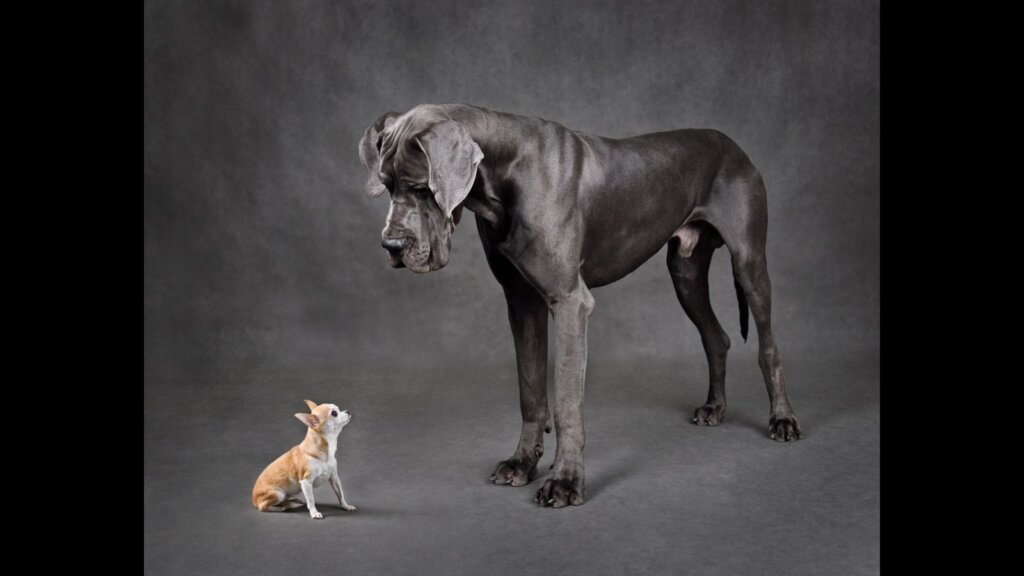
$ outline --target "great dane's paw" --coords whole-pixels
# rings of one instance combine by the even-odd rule
[[[725,406],[721,405],[706,404],[695,411],[692,421],[695,425],[702,426],[717,426],[723,419],[725,410]]]
[[[786,442],[799,440],[802,435],[802,431],[794,414],[782,416],[771,416],[769,424],[769,437],[777,441]]]
[[[319,520],[323,518],[323,514],[318,511],[311,511],[310,514],[311,518],[315,520]]]
[[[533,481],[536,476],[536,469],[537,465],[536,460],[531,462],[514,457],[499,463],[489,479],[496,485],[509,485],[515,487],[523,486]]]
[[[345,511],[351,512],[353,511],[357,511],[357,507],[350,505],[341,505],[341,508]]]
[[[576,506],[584,503],[585,486],[582,476],[553,476],[548,478],[536,494],[536,501],[543,506],[548,507],[560,508],[570,505]]]

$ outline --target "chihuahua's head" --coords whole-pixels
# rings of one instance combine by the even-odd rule
[[[343,427],[350,422],[352,415],[350,410],[342,410],[335,404],[317,404],[309,400],[304,400],[312,413],[296,413],[295,416],[312,430],[325,436],[337,436]]]

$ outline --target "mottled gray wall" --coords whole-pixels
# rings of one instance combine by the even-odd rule
[[[144,553],[146,574],[607,574],[878,574],[879,104],[879,5],[870,1],[452,1],[152,0],[145,7],[144,243],[145,247]],[[727,133],[743,147],[764,175],[770,201],[769,264],[774,286],[775,326],[805,440],[781,445],[765,438],[768,405],[755,358],[756,342],[742,344],[728,260],[721,252],[712,266],[713,303],[735,344],[729,358],[729,414],[720,429],[689,426],[689,416],[705,397],[707,372],[698,336],[676,302],[661,253],[618,284],[593,291],[598,304],[591,323],[587,400],[587,506],[557,512],[538,509],[531,499],[540,482],[518,490],[487,485],[495,462],[510,455],[520,431],[514,359],[501,291],[489,273],[471,220],[458,227],[448,268],[426,276],[390,269],[379,243],[388,201],[365,197],[356,144],[366,126],[385,111],[450,100],[545,117],[579,130],[614,136],[685,127],[714,127]],[[340,441],[341,476],[357,514],[338,511],[324,486],[317,497],[326,518],[314,524],[305,514],[260,515],[248,499],[258,471],[302,435],[292,414],[304,398],[341,403],[357,414]],[[549,436],[542,479],[556,447]]]
[[[879,336],[879,8],[876,2],[622,1],[364,1],[331,1],[146,2],[144,135],[145,347],[147,375],[208,370],[227,362],[360,365],[386,373],[389,364],[431,360],[513,362],[502,294],[488,271],[471,221],[456,231],[451,265],[439,273],[423,276],[388,268],[378,241],[388,201],[365,197],[357,143],[364,128],[385,110],[403,111],[419,103],[461,101],[497,110],[546,117],[580,130],[616,137],[687,126],[722,129],[743,147],[764,175],[770,198],[769,263],[774,285],[777,335],[784,353],[876,349]],[[699,338],[677,305],[660,254],[620,283],[595,291],[597,306],[591,330],[591,358],[666,357],[682,349],[699,350]],[[726,257],[715,261],[712,289],[716,310],[736,342],[737,312]]]

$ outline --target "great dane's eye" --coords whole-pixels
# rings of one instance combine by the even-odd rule
[[[336,410],[332,410],[331,412],[331,416],[333,417],[337,417],[338,415],[337,411]]]
[[[425,193],[430,192],[430,187],[426,184],[410,184],[410,189],[416,192]]]

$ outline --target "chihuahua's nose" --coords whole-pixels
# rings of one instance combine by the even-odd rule
[[[393,254],[398,254],[405,250],[408,243],[407,239],[403,237],[397,238],[390,238],[384,237],[382,240],[382,246],[387,250]]]
[[[350,410],[345,410],[344,413],[350,416],[352,415],[352,411]]]

